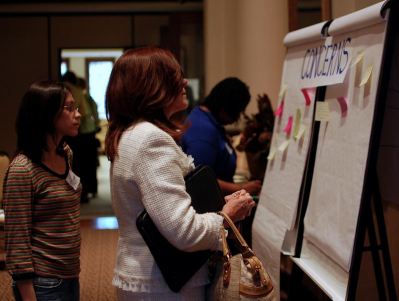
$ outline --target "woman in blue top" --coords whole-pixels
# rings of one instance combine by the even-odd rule
[[[217,176],[221,188],[225,194],[229,194],[241,189],[244,189],[251,194],[258,194],[261,188],[261,182],[257,180],[238,184],[233,182],[233,177],[235,173],[237,156],[233,147],[230,143],[223,126],[236,122],[248,104],[250,99],[250,94],[247,85],[237,78],[231,77],[223,80],[215,86],[201,104],[193,109],[188,118],[191,125],[182,138],[182,147],[185,152],[193,157],[196,165],[207,165],[213,168]]]

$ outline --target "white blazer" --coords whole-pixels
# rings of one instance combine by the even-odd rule
[[[136,217],[145,208],[160,231],[166,239],[179,249],[187,251],[193,251],[209,249],[215,250],[220,248],[219,232],[224,219],[215,213],[197,214],[191,205],[191,200],[185,189],[184,176],[194,168],[193,159],[187,156],[168,134],[149,122],[141,122],[129,128],[122,134],[118,148],[118,154],[111,166],[111,191],[113,207],[119,226],[119,238],[113,284],[121,289],[134,292],[152,292],[157,293],[170,292],[147,246],[136,227]],[[206,266],[203,266],[184,287],[191,287],[203,286],[208,283]]]

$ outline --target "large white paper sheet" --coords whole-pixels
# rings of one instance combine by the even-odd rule
[[[305,228],[304,237],[325,253],[345,270],[349,272],[363,186],[376,99],[386,28],[386,22],[380,19],[380,23],[352,31],[350,26],[347,32],[333,38],[339,40],[351,38],[351,48],[354,53],[363,54],[361,60],[352,66],[343,84],[327,87],[326,100],[330,106],[330,121],[321,123],[314,173],[309,203],[305,218]],[[341,97],[346,98],[348,106],[346,116],[342,116],[342,109],[337,100]]]
[[[296,214],[299,194],[309,143],[314,101],[314,95],[308,94],[309,99],[305,99],[303,89],[326,85],[335,85],[328,88],[327,99],[329,105],[331,120],[321,126],[318,158],[327,159],[319,161],[315,175],[315,187],[306,220],[305,245],[311,245],[315,252],[306,253],[301,264],[307,273],[320,278],[319,285],[323,286],[323,275],[317,275],[327,267],[332,267],[341,277],[335,286],[323,287],[336,300],[340,300],[346,289],[348,264],[353,244],[353,235],[357,218],[368,145],[382,50],[384,27],[382,20],[376,21],[381,4],[349,18],[356,28],[347,23],[344,27],[354,31],[349,41],[346,33],[341,33],[342,25],[336,27],[334,37],[323,40],[320,34],[325,22],[288,34],[284,41],[287,47],[287,51],[281,84],[284,97],[280,97],[277,109],[279,115],[276,119],[269,163],[267,169],[253,226],[253,246],[256,253],[265,264],[274,282],[277,293],[279,293],[280,259],[282,242],[286,231],[292,228]],[[341,54],[340,63],[345,62],[345,67],[340,69],[339,74],[332,72],[338,65],[335,55]],[[288,136],[286,130],[291,116],[294,120],[292,132]],[[338,213],[338,221],[334,215],[332,226],[329,226],[329,217]],[[334,148],[335,154],[327,147],[331,143],[340,147]],[[312,262],[308,264],[306,259],[307,254],[311,256]],[[344,233],[344,238],[337,237],[336,232]],[[337,176],[341,176],[343,166],[345,173],[343,179]],[[301,116],[300,125],[296,121],[297,116]],[[305,60],[314,57],[310,64]],[[338,248],[345,244],[342,253]],[[335,44],[337,48],[332,59]],[[326,224],[328,230],[322,231]],[[280,104],[284,98],[284,106]],[[339,224],[351,220],[346,224]],[[306,55],[313,52],[312,56]]]
[[[276,116],[271,151],[274,155],[269,161],[253,226],[253,243],[254,251],[266,265],[275,285],[276,292],[279,293],[280,257],[281,247],[286,230],[291,229],[296,213],[299,194],[308,147],[313,112],[314,96],[310,89],[308,94],[309,100],[305,99],[305,95],[301,90],[308,87],[300,79],[302,61],[308,47],[315,47],[321,43],[320,35],[314,35],[315,40],[310,43],[300,45],[298,43],[288,49],[283,69],[280,97],[276,111],[280,116]],[[299,121],[295,119],[300,115],[298,134],[302,128],[301,137],[295,138],[295,129]],[[293,120],[292,128],[288,135],[286,129],[291,116]],[[320,33],[324,23],[317,26]],[[310,34],[315,32],[314,25]]]
[[[285,234],[286,226],[282,220],[271,212],[264,206],[258,206],[256,213],[258,219],[252,230],[252,236],[253,240],[252,243],[253,249],[262,262],[265,268],[271,277],[273,282],[275,291],[277,295],[277,300],[280,300],[279,296],[280,292],[280,264],[281,244]]]

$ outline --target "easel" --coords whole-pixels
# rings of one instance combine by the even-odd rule
[[[369,238],[369,246],[363,246],[358,256],[354,258],[352,267],[353,271],[350,275],[348,287],[348,291],[347,300],[354,300],[356,295],[356,289],[359,276],[362,253],[367,251],[371,252],[379,298],[379,300],[397,300],[394,280],[386,230],[382,205],[382,201],[378,187],[378,180],[376,179],[375,189],[376,189],[370,204],[367,209],[364,218],[367,222],[363,229],[363,233],[359,233],[359,240],[362,234],[364,242],[366,230]],[[383,262],[381,262],[381,257],[382,255]]]
[[[359,277],[362,254],[365,250],[371,252],[379,297],[380,300],[388,300],[395,301],[397,299],[387,235],[376,167],[378,158],[378,150],[382,132],[383,121],[390,80],[391,62],[395,52],[395,40],[399,38],[396,31],[399,25],[398,19],[399,15],[399,1],[392,1],[389,3],[390,9],[390,14],[388,19],[386,43],[383,58],[383,68],[380,80],[380,86],[377,93],[377,98],[378,102],[374,114],[374,123],[371,135],[369,162],[367,163],[366,174],[358,223],[352,259],[351,271],[348,286],[347,300],[355,300],[356,292]],[[369,238],[369,246],[364,246],[366,230]],[[381,263],[381,257],[382,255],[383,263]]]
[[[363,252],[370,251],[372,258],[378,292],[379,300],[385,300],[396,301],[397,299],[390,256],[381,198],[376,169],[386,101],[389,86],[391,62],[395,51],[395,39],[399,39],[396,31],[399,26],[399,4],[397,0],[389,3],[391,9],[388,20],[386,42],[384,50],[381,76],[376,98],[377,102],[374,113],[374,121],[370,140],[369,155],[367,160],[364,185],[362,194],[354,246],[349,276],[346,300],[355,300]],[[319,125],[318,121],[313,123],[312,136],[310,142],[307,161],[301,188],[297,220],[297,234],[295,251],[292,257],[300,257],[303,238],[303,220],[306,212],[313,174],[314,162],[317,148]],[[288,300],[297,300],[301,289],[299,285],[303,279],[304,271],[294,264],[291,277],[291,286],[289,290]],[[324,101],[325,87],[318,87],[317,89],[315,101]],[[364,246],[366,231],[369,239],[369,246]]]

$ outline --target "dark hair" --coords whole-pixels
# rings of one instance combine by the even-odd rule
[[[63,82],[67,82],[74,85],[77,85],[78,81],[78,79],[75,73],[71,71],[67,71],[62,75],[61,80]]]
[[[10,158],[10,156],[8,152],[3,150],[0,150],[0,157],[5,157]]]
[[[235,77],[226,78],[215,85],[208,95],[201,104],[209,109],[214,117],[221,123],[220,114],[222,110],[233,120],[236,121],[239,117],[240,113],[244,111],[250,100],[250,95],[248,86],[243,82],[239,79]]]
[[[55,134],[55,121],[62,109],[68,91],[63,84],[50,81],[40,81],[32,84],[24,95],[21,102],[16,121],[17,141],[17,152],[22,152],[33,161],[40,162],[43,151],[47,150],[47,136]]]
[[[82,89],[86,89],[87,87],[87,83],[85,79],[83,78],[78,77],[76,81],[76,86]]]
[[[112,162],[117,153],[117,147],[121,134],[132,124],[140,120],[146,120],[156,125],[176,139],[180,137],[184,126],[167,118],[164,113],[164,108],[171,104],[178,96],[181,93],[184,86],[184,79],[182,69],[172,53],[164,49],[153,47],[145,47],[126,51],[116,62],[112,70],[106,93],[106,112],[109,123],[108,131],[106,137],[105,150],[108,157]]]

